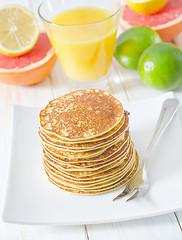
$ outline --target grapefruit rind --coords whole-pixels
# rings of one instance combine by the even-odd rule
[[[182,31],[182,12],[181,15],[174,19],[166,23],[159,25],[150,27],[154,30],[158,32],[162,40],[167,42],[171,41],[177,37]],[[141,24],[131,25],[127,22],[127,21],[123,19],[123,14],[125,7],[126,3],[125,3],[121,12],[120,23],[120,27],[124,30],[135,26],[139,26]],[[145,25],[149,27],[151,26]],[[141,25],[144,26],[144,24]]]
[[[0,82],[2,83],[14,85],[32,85],[42,81],[43,80],[47,77],[53,68],[57,59],[57,58],[53,49],[50,44],[50,47],[46,45],[47,47],[46,46],[45,56],[41,57],[37,62],[34,62],[28,65],[24,64],[26,66],[22,67],[21,67],[17,65],[17,67],[7,69],[1,67],[0,70]],[[43,31],[40,35],[40,37],[44,35],[45,36],[46,35],[47,36]],[[11,61],[13,61],[13,58],[9,57],[5,57],[7,58]],[[41,39],[44,40],[44,45],[45,43],[45,37]],[[21,58],[22,60],[22,57],[14,57],[17,58]],[[38,42],[40,43],[38,39]],[[7,63],[6,66],[7,68]]]
[[[36,64],[37,63],[34,63],[28,67],[22,68],[23,69],[14,70],[0,69],[0,82],[3,83],[13,85],[23,85],[21,86],[32,85],[38,83],[45,79],[49,74],[53,68],[57,59],[57,58],[52,48],[48,53],[46,57],[42,60]]]

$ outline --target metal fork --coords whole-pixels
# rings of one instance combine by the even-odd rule
[[[178,99],[174,98],[170,98],[166,100],[165,100],[163,104],[155,130],[151,140],[147,149],[144,156],[141,168],[140,168],[136,174],[127,184],[123,192],[114,198],[113,201],[120,198],[124,197],[125,196],[129,197],[125,200],[127,201],[144,196],[148,190],[150,185],[148,180],[147,173],[146,165],[149,159],[149,157],[151,153],[154,148],[167,127],[171,121],[176,112],[179,105],[179,103]]]

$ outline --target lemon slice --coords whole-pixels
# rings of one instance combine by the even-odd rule
[[[39,26],[37,21],[35,17],[30,11],[19,5],[15,4],[9,4],[1,7],[0,8],[0,52],[7,56],[18,56],[23,54],[31,50],[34,46],[39,36]]]
[[[153,14],[161,10],[166,4],[168,0],[126,0],[127,4],[133,11],[143,14],[148,15]]]

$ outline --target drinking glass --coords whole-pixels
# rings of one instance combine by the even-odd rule
[[[49,38],[65,74],[70,84],[74,86],[73,88],[97,88],[99,83],[103,84],[103,81],[107,81],[108,75],[110,69],[115,48],[116,36],[119,23],[121,4],[120,0],[44,0],[40,5],[38,11]]]

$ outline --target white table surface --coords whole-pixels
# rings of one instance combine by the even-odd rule
[[[175,240],[182,239],[182,211],[177,212],[173,212],[169,214],[155,217],[124,222],[105,224],[92,225],[74,226],[36,226],[9,224],[3,222],[0,218],[0,240],[46,240],[50,239],[77,240],[99,240],[103,239],[126,240],[150,240],[152,239],[159,240],[163,239],[168,240]],[[10,125],[12,114],[12,108],[13,104],[16,104],[24,106],[44,107],[48,101],[61,95],[69,91],[67,84],[64,77],[59,63],[57,62],[51,74],[43,81],[37,85],[25,87],[21,86],[13,86],[2,84],[0,84],[0,209],[2,213],[2,205],[5,189],[5,184],[7,177],[9,157],[10,147]],[[141,81],[136,71],[129,71],[119,66],[115,60],[113,62],[113,71],[118,77],[117,83],[113,88],[113,92],[120,95],[123,101],[134,101],[138,99],[143,99],[157,95],[162,93],[144,85]],[[0,0],[0,5],[11,3],[18,3],[32,10],[38,18],[37,10],[40,0]],[[182,86],[175,91],[175,94],[182,103]],[[175,43],[182,47],[182,36],[175,39]]]

